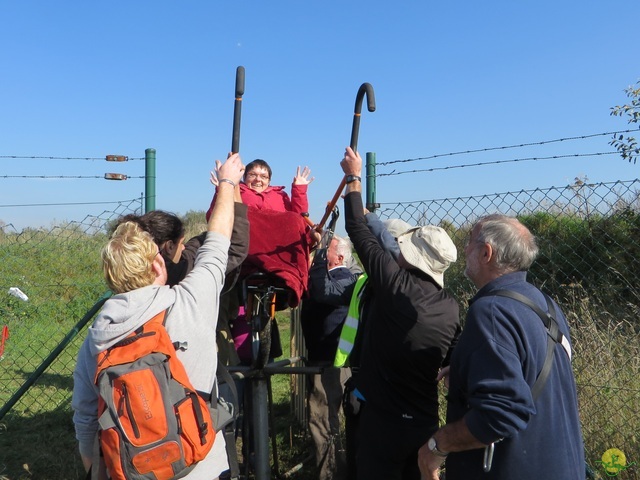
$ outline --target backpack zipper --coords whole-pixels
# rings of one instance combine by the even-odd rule
[[[122,384],[122,389],[124,404],[126,408],[128,417],[130,421],[133,431],[135,438],[138,439],[140,438],[140,431],[134,416],[129,397],[126,384],[124,381]],[[119,409],[119,415],[121,416],[121,409]]]

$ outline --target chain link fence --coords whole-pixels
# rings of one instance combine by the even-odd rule
[[[3,332],[0,361],[0,410],[2,418],[9,410],[13,416],[31,416],[39,413],[69,406],[72,387],[72,374],[80,341],[75,335],[76,325],[106,291],[101,269],[100,251],[106,240],[108,226],[123,214],[141,212],[142,207],[139,199],[119,204],[114,210],[48,228],[28,228],[18,231],[10,223],[0,227],[0,263],[3,272],[0,278],[0,328]],[[49,364],[46,371],[41,371],[44,364]]]
[[[602,184],[579,183],[565,187],[406,203],[383,203],[377,212],[381,218],[401,218],[413,225],[436,224],[447,229],[462,254],[466,236],[475,219],[486,214],[498,212],[519,217],[538,237],[541,254],[530,273],[531,280],[558,300],[571,325],[576,378],[588,461],[596,476],[606,474],[601,458],[608,449],[617,448],[626,454],[628,464],[640,461],[640,344],[639,340],[640,274],[640,179]],[[68,418],[71,432],[70,408],[73,367],[82,336],[75,336],[78,322],[105,293],[99,257],[110,224],[124,214],[142,212],[140,201],[120,205],[113,211],[46,229],[25,229],[19,232],[11,224],[0,227],[0,325],[3,351],[0,361],[0,412],[7,429],[43,427],[43,414],[57,411]],[[447,271],[447,285],[464,310],[475,289],[463,276],[464,260],[460,253],[460,260]],[[48,462],[69,462],[68,458],[56,459],[53,447],[41,445],[39,454]],[[630,479],[640,478],[634,466],[624,471],[614,464],[608,472]],[[0,436],[0,458],[9,452],[5,447],[13,442]],[[19,297],[16,287],[27,296],[26,302]],[[304,405],[298,404],[296,410],[304,411]]]
[[[446,273],[447,287],[458,300],[463,318],[469,301],[476,289],[464,276],[464,244],[470,229],[476,219],[489,213],[500,213],[518,217],[537,237],[541,254],[530,271],[529,280],[557,299],[571,326],[574,353],[573,362],[579,397],[579,405],[588,463],[595,476],[602,474],[627,479],[640,479],[637,466],[631,464],[640,461],[640,322],[640,205],[639,194],[640,180],[597,184],[577,183],[571,186],[450,199],[444,199],[405,203],[383,203],[377,213],[382,218],[400,218],[413,225],[435,224],[446,229],[458,247],[459,259]],[[626,454],[627,470],[620,459],[603,464],[602,455],[613,447]]]

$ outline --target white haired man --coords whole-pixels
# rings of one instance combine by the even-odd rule
[[[502,215],[490,215],[479,220],[474,226],[465,250],[466,262],[465,274],[479,290],[471,301],[463,331],[452,354],[449,368],[439,374],[449,380],[447,424],[436,432],[419,451],[419,465],[425,480],[437,480],[440,465],[446,460],[446,480],[492,479],[497,480],[528,480],[547,479],[580,480],[585,478],[584,450],[579,419],[576,388],[570,360],[569,329],[565,318],[556,303],[526,280],[527,271],[539,253],[535,238],[527,228],[515,218]]]
[[[349,376],[349,370],[345,368],[334,368],[333,364],[343,324],[347,315],[349,304],[355,283],[360,273],[359,269],[350,270],[347,266],[352,264],[351,242],[345,238],[334,235],[328,247],[317,251],[309,275],[309,298],[303,301],[301,316],[301,323],[308,352],[308,365],[324,367],[322,373],[309,376],[310,383],[308,393],[309,415],[309,427],[315,447],[316,459],[320,480],[346,479],[346,461],[341,443],[339,414],[341,407],[345,383]]]

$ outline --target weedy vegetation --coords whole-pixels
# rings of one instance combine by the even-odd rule
[[[70,406],[75,359],[86,328],[78,323],[106,290],[100,267],[100,250],[108,235],[100,229],[86,233],[72,224],[48,229],[8,232],[0,227],[0,329],[6,325],[9,332],[0,366],[0,407],[4,415],[0,420],[0,480],[38,479],[51,480],[83,479],[84,474],[77,450]],[[595,478],[606,476],[599,462],[604,452],[612,447],[623,450],[629,463],[640,461],[640,287],[640,218],[636,204],[616,206],[608,215],[591,212],[579,215],[572,211],[552,211],[519,217],[538,237],[542,254],[530,272],[530,279],[558,300],[571,326],[574,353],[573,358],[587,458]],[[292,381],[288,375],[277,375],[272,378],[279,470],[280,475],[290,471],[288,478],[315,478],[309,437],[292,412]],[[462,253],[469,226],[445,224],[460,252],[460,259],[447,273],[448,288],[459,301],[464,317],[466,302],[473,294],[473,288],[463,276],[464,262]],[[277,315],[286,356],[291,333],[288,310]],[[185,219],[189,228],[187,238],[204,228],[200,212],[189,212]],[[619,472],[619,479],[640,479],[637,465]],[[26,302],[7,294],[8,288],[17,286],[30,297]],[[25,392],[18,400],[15,392]]]

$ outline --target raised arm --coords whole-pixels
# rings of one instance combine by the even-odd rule
[[[388,231],[382,221],[377,216],[375,213],[369,212],[365,214],[365,219],[369,230],[373,233],[384,250],[390,253],[396,261],[398,258],[400,253],[400,249],[396,240],[392,234]]]
[[[244,166],[238,154],[233,154],[223,163],[216,159],[216,170],[218,185],[216,199],[211,215],[208,221],[208,231],[219,233],[230,239],[232,233],[234,217],[234,207],[235,191],[242,177],[244,170]]]
[[[314,180],[314,176],[310,178],[311,171],[307,166],[302,169],[298,166],[292,183],[291,192],[291,211],[298,213],[308,213],[309,208],[307,195],[308,185]]]

